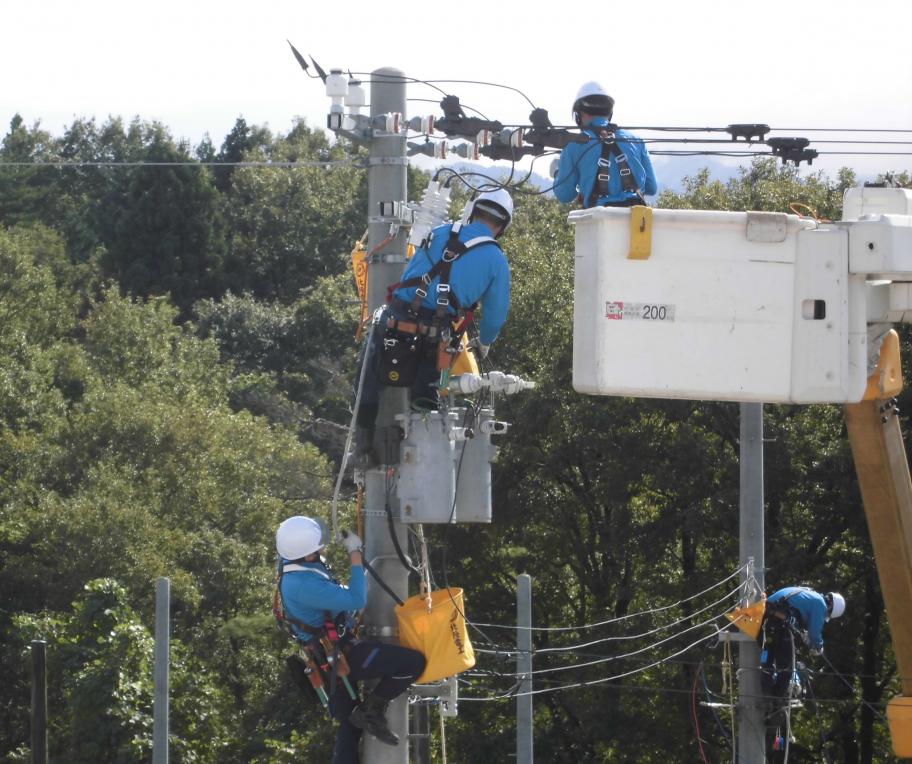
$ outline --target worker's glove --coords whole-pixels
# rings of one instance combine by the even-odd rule
[[[815,657],[819,657],[823,655],[823,649],[822,647],[818,649],[816,648],[811,648],[809,652],[811,656]]]
[[[477,337],[471,341],[470,346],[475,354],[480,359],[485,359],[488,355],[490,349],[490,345],[482,344]]]
[[[558,174],[560,159],[555,157],[550,164],[549,173],[551,178],[556,180]]]
[[[345,530],[341,532],[342,538],[341,543],[348,553],[360,552],[363,546],[363,542],[359,536],[353,532]]]

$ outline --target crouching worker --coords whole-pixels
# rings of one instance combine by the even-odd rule
[[[793,586],[778,590],[767,598],[762,630],[761,661],[763,692],[781,699],[789,693],[795,670],[797,649],[795,641],[796,633],[806,643],[812,656],[822,655],[824,647],[822,631],[825,623],[831,618],[838,618],[844,613],[846,605],[844,597],[838,593],[821,594],[807,587]]]
[[[292,516],[281,523],[276,534],[276,548],[279,556],[278,589],[285,623],[306,652],[321,644],[330,646],[324,653],[341,653],[349,671],[345,677],[339,667],[341,661],[334,661],[329,690],[329,708],[331,716],[340,721],[332,761],[336,764],[357,764],[359,743],[363,729],[387,745],[397,746],[399,739],[389,728],[385,716],[389,702],[405,692],[424,670],[426,658],[417,651],[395,645],[358,639],[355,634],[354,615],[366,605],[366,586],[361,550],[362,542],[356,534],[348,532],[341,542],[350,555],[351,571],[348,586],[340,584],[320,553],[327,542],[323,526],[310,517]],[[361,702],[351,696],[356,693],[359,680],[379,680],[373,690],[366,691]]]
[[[442,373],[451,367],[459,351],[461,338],[479,305],[482,311],[474,347],[477,358],[484,358],[505,322],[509,312],[511,279],[509,263],[498,241],[511,224],[514,209],[512,199],[505,189],[481,193],[469,206],[464,220],[437,227],[409,261],[399,282],[390,286],[390,300],[375,327],[367,352],[367,367],[357,418],[360,453],[369,448],[378,411],[381,386],[410,388],[412,406],[421,409],[437,409],[439,401],[438,391]]]

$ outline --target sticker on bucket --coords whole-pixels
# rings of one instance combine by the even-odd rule
[[[621,301],[606,301],[605,308],[605,317],[610,320],[621,320],[674,321],[675,305],[671,304],[643,303],[637,303]]]

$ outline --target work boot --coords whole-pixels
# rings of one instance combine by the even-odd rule
[[[361,704],[350,713],[349,722],[354,726],[364,730],[385,744],[393,746],[398,745],[399,737],[389,729],[385,716],[389,701],[372,694],[367,694]]]

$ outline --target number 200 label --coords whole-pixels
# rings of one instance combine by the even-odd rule
[[[675,305],[671,304],[641,303],[636,303],[621,301],[606,301],[605,318],[612,320],[623,320],[674,321]]]

